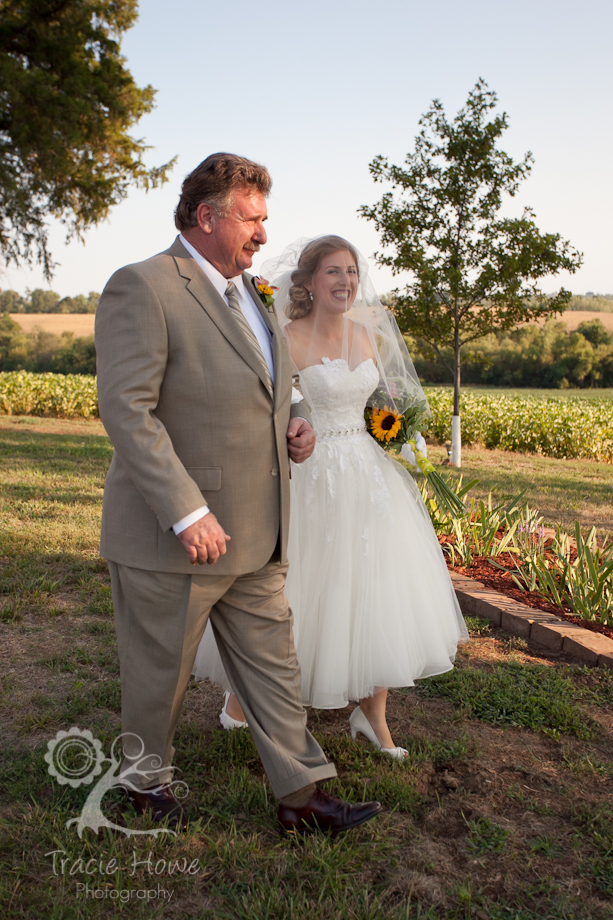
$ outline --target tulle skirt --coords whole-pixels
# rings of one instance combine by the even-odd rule
[[[304,704],[324,709],[345,707],[349,701],[371,696],[380,688],[413,686],[415,680],[451,670],[458,644],[467,640],[468,635],[440,547],[426,509],[411,475],[385,453],[366,432],[347,438],[320,439],[312,456],[303,465],[292,464],[290,532],[288,550],[290,565],[285,589],[294,614],[294,634],[301,671]],[[211,629],[208,625],[197,655],[193,674],[200,679],[207,677],[230,690]]]

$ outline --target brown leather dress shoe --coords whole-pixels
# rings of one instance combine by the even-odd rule
[[[125,789],[126,795],[135,808],[138,814],[150,814],[154,821],[165,824],[172,829],[184,829],[187,825],[187,818],[181,805],[176,798],[169,785],[165,784],[151,789],[139,791],[131,789]]]
[[[333,836],[358,826],[374,817],[383,808],[379,802],[368,802],[353,805],[318,789],[306,805],[300,808],[293,808],[280,804],[278,812],[278,818],[284,832],[294,834],[309,834],[318,830],[329,833]]]

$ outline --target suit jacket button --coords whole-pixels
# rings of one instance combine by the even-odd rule
[[[279,470],[275,468],[271,470],[271,475],[274,476],[278,476],[279,474]]]

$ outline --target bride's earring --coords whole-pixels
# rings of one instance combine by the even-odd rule
[[[308,291],[309,297],[311,302],[313,302],[313,295],[311,291]]]

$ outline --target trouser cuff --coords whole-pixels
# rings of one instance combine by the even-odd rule
[[[313,784],[337,777],[337,772],[334,764],[327,763],[317,767],[308,769],[303,772],[281,782],[276,782],[273,787],[273,793],[279,801]]]

